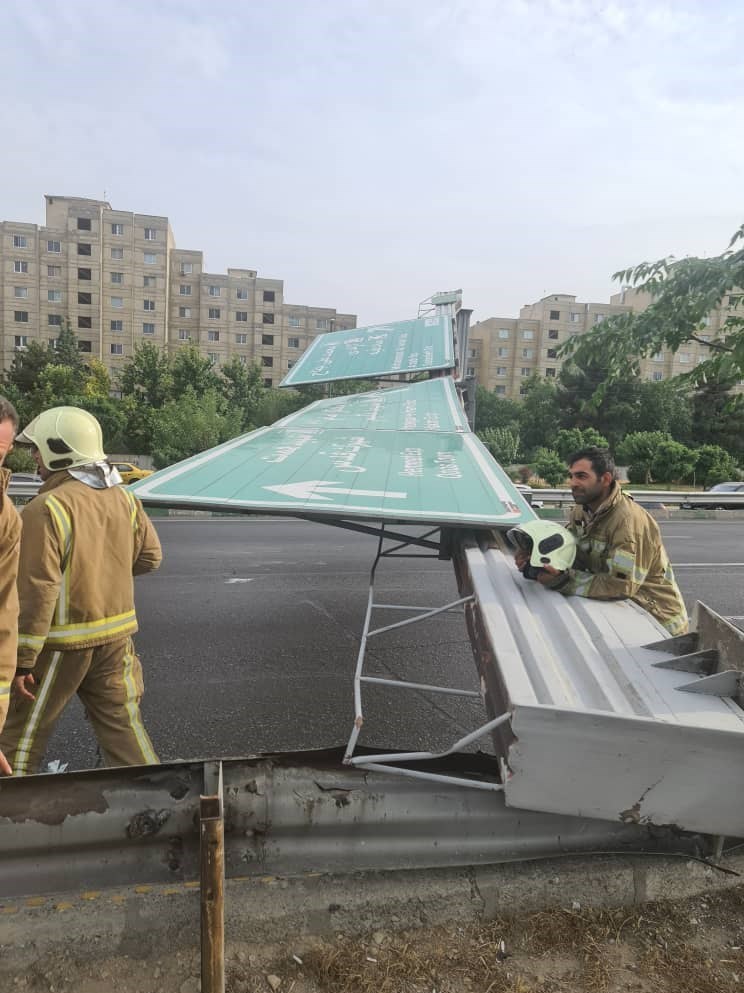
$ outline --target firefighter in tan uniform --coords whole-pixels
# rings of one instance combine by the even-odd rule
[[[16,439],[30,445],[44,482],[37,496],[24,508],[18,583],[20,606],[17,659],[9,713],[0,742],[17,776],[36,772],[51,732],[68,702],[77,692],[90,719],[108,765],[156,764],[158,760],[141,718],[139,704],[143,692],[142,671],[131,637],[137,630],[133,591],[133,576],[159,568],[162,556],[159,540],[138,499],[120,484],[120,475],[105,462],[100,425],[90,413],[74,407],[57,407],[41,413]]]
[[[589,447],[569,457],[569,475],[573,497],[576,503],[566,526],[578,542],[573,568],[560,570],[547,565],[535,578],[544,585],[565,595],[575,595],[604,600],[631,599],[652,615],[674,636],[688,631],[688,615],[655,520],[628,495],[623,493],[617,481],[614,461],[607,450]],[[516,565],[524,572],[526,561],[524,554],[517,552]]]
[[[9,470],[0,468],[0,731],[5,721],[10,697],[10,689],[16,666],[18,613],[17,577],[21,526],[19,515],[8,496],[7,489],[11,474]],[[18,416],[13,406],[4,398],[0,396],[0,467],[12,446],[18,425]],[[0,774],[11,775],[11,768],[4,754],[0,750]]]

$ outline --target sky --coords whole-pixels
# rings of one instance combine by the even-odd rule
[[[44,224],[44,194],[105,198],[117,209],[168,216],[179,248],[203,250],[208,272],[255,267],[261,276],[285,279],[285,300],[357,314],[361,325],[416,316],[419,302],[440,290],[460,288],[474,319],[517,316],[521,306],[554,292],[605,302],[616,289],[614,271],[665,255],[719,255],[744,219],[744,60],[740,56],[744,8],[737,0],[394,0],[146,0],[2,0],[0,135],[0,219]]]

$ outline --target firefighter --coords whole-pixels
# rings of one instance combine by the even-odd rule
[[[17,659],[8,717],[0,742],[17,776],[36,772],[55,724],[73,695],[77,692],[90,719],[107,765],[156,764],[158,760],[141,718],[142,670],[131,639],[138,628],[134,605],[133,576],[157,569],[162,557],[159,540],[138,499],[122,484],[119,474],[105,461],[100,424],[90,413],[76,407],[65,406],[48,409],[33,420],[15,440],[30,445],[43,482],[36,497],[24,508],[18,579],[20,606]]]
[[[20,518],[8,495],[7,490],[11,474],[8,469],[0,468],[0,731],[3,726],[8,708],[11,684],[16,665],[18,612],[18,597],[16,584],[21,530]],[[0,467],[11,450],[18,425],[18,416],[12,404],[0,396]],[[0,750],[0,774],[11,775],[11,768],[4,754]]]

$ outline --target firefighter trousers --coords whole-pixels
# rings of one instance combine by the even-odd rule
[[[0,747],[11,764],[15,777],[37,772],[56,722],[76,692],[83,703],[108,766],[154,764],[159,761],[142,721],[139,704],[144,690],[141,665],[130,637],[112,643],[78,651],[60,651],[45,647],[39,655],[33,673],[37,684],[30,688],[37,699],[30,701],[13,692],[4,729],[0,735]]]

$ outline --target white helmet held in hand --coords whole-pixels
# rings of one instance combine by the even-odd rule
[[[562,572],[572,567],[576,554],[576,540],[573,534],[561,525],[549,521],[534,520],[508,530],[507,535],[510,542],[529,555],[529,562],[522,573],[526,578],[535,579],[539,571],[547,566]]]

